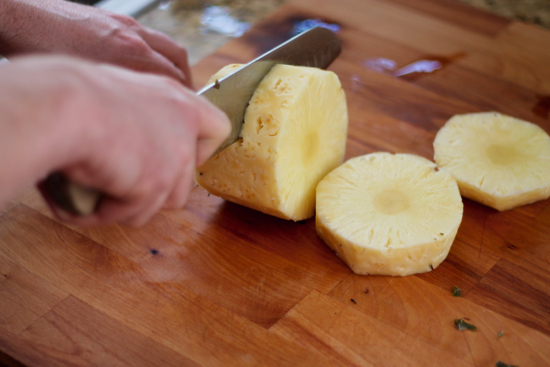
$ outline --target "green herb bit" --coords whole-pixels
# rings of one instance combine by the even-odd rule
[[[497,367],[520,367],[516,365],[511,365],[504,363],[500,361],[499,360],[496,364]]]
[[[502,329],[497,335],[497,339],[505,335],[504,334],[504,333]]]
[[[452,295],[455,297],[461,297],[462,295],[462,290],[458,287],[457,286],[453,286],[452,291]]]
[[[462,319],[455,319],[454,324],[455,322],[455,326],[459,331],[466,330],[478,331],[477,327],[471,324],[467,323]]]

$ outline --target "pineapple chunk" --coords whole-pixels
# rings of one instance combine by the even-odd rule
[[[550,138],[544,130],[534,124],[495,112],[454,115],[437,134],[434,143],[434,158],[439,167],[443,167],[454,175],[458,183],[460,191],[463,196],[502,211],[550,197]]]
[[[222,151],[196,170],[195,177],[197,183],[213,194],[233,202],[285,219],[298,221],[314,216],[315,198],[315,187],[324,176],[342,162],[345,150],[348,119],[345,95],[338,78],[334,73],[314,68],[282,65],[275,65],[258,86],[246,111],[240,140]]]
[[[370,274],[400,276],[426,272],[436,268],[447,256],[462,219],[463,205],[456,182],[450,173],[436,168],[435,164],[422,157],[406,154],[373,153],[351,159],[327,175],[317,186],[316,230],[318,234],[356,274]]]

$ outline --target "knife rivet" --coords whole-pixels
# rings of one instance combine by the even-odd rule
[[[220,88],[220,84],[218,79],[217,78],[213,87],[214,88],[219,90]]]
[[[151,249],[150,252],[152,255],[157,255],[159,251],[155,249]]]

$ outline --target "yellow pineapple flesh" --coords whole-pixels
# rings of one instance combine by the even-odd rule
[[[197,183],[213,194],[233,202],[282,218],[297,221],[313,217],[315,207],[315,187],[324,176],[342,162],[345,150],[348,120],[345,95],[337,76],[333,72],[307,67],[299,67],[279,64],[273,67],[260,83],[255,92],[246,111],[240,140],[219,153],[196,170],[195,177]],[[215,80],[225,73],[233,71],[237,66],[232,65],[210,80]]]
[[[454,175],[463,196],[502,211],[550,197],[550,138],[544,130],[535,124],[495,112],[454,115],[437,134],[434,143],[434,158],[439,167],[443,167]]]
[[[453,242],[462,219],[463,205],[456,182],[448,171],[438,169],[435,164],[422,157],[406,154],[374,153],[351,159],[327,175],[317,186],[316,230],[318,234],[356,274],[370,274],[400,276],[426,272],[436,268],[447,256]]]

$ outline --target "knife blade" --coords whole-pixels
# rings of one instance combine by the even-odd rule
[[[231,122],[232,128],[229,136],[212,155],[214,156],[238,140],[244,120],[244,115],[249,102],[258,84],[275,64],[287,64],[297,66],[308,66],[326,69],[341,52],[341,43],[335,33],[325,28],[317,27],[301,33],[262,55],[230,74],[201,89],[197,94],[202,95],[224,112]],[[104,194],[92,188],[83,187],[71,181],[61,172],[53,172],[39,186],[44,196],[55,205],[61,209],[71,214],[81,216],[92,214],[97,208]]]
[[[335,33],[325,28],[317,27],[299,34],[257,58],[228,75],[207,86],[198,92],[224,112],[230,119],[232,126],[231,134],[214,153],[213,156],[238,140],[243,123],[246,108],[258,84],[275,64],[285,64],[297,66],[307,66],[325,69],[334,61],[341,51],[341,43]]]

